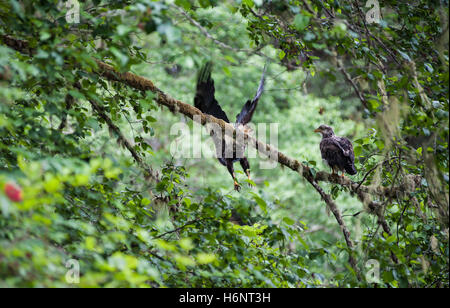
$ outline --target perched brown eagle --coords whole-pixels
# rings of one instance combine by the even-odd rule
[[[334,175],[337,170],[342,171],[342,176],[344,175],[344,171],[351,175],[355,175],[357,171],[354,164],[354,153],[352,143],[348,139],[343,137],[339,137],[335,135],[332,128],[326,125],[321,125],[313,132],[318,132],[322,134],[322,139],[320,143],[320,148],[322,159],[332,168],[332,172]]]
[[[212,66],[212,62],[207,62],[201,69],[198,74],[196,94],[194,101],[194,105],[204,113],[211,115],[228,123],[230,122],[226,114],[221,108],[214,96],[215,92],[214,81],[211,77]],[[216,146],[217,158],[222,165],[226,166],[234,181],[234,189],[240,191],[240,186],[236,179],[233,163],[239,161],[241,166],[250,180],[250,166],[248,160],[244,154],[245,149],[235,147],[237,146],[222,136],[218,136],[212,132],[211,135]],[[237,116],[235,126],[236,128],[243,129],[243,131],[248,131],[246,126],[251,120],[264,87],[265,75],[266,67],[265,67],[255,96],[251,100],[247,100],[241,111]],[[226,148],[232,145],[232,155],[226,155]]]

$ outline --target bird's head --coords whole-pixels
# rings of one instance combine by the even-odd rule
[[[316,132],[321,133],[321,135],[325,138],[330,137],[334,135],[333,129],[329,126],[323,124],[313,131]]]

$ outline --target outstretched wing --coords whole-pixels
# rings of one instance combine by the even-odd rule
[[[196,95],[194,99],[194,106],[202,111],[202,112],[223,120],[229,123],[229,119],[228,119],[226,114],[221,108],[214,96],[215,92],[214,81],[211,77],[212,62],[207,62],[201,69],[198,74],[197,87],[196,91]]]
[[[243,107],[240,113],[237,115],[236,122],[244,125],[250,122],[252,118],[253,114],[255,110],[260,97],[264,89],[265,75],[267,65],[265,65],[258,88],[256,94],[252,100],[248,100]]]

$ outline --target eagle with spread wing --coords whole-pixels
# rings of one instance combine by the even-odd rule
[[[320,149],[322,158],[332,169],[332,173],[335,174],[337,170],[341,171],[343,177],[344,171],[351,175],[355,175],[357,171],[354,164],[354,154],[353,147],[351,141],[346,138],[336,136],[333,130],[330,126],[325,125],[321,125],[313,131],[316,132],[321,133],[322,137],[320,144]]]
[[[226,114],[222,109],[214,96],[215,94],[214,80],[211,78],[212,62],[207,62],[201,69],[198,74],[196,93],[194,100],[195,107],[207,114],[211,115],[228,123],[230,122]],[[250,166],[248,160],[244,154],[245,148],[238,148],[233,140],[227,140],[226,136],[220,136],[212,130],[211,135],[216,146],[217,158],[222,165],[226,166],[234,181],[234,189],[240,192],[240,186],[236,178],[233,164],[239,160],[241,166],[250,180]],[[251,100],[247,100],[241,111],[237,116],[235,126],[236,129],[241,129],[248,132],[249,130],[246,125],[250,122],[254,113],[264,88],[266,67],[265,67],[255,96]],[[228,155],[227,149],[229,149],[232,145],[232,155]]]

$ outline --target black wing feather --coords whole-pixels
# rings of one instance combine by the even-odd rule
[[[207,62],[201,69],[198,74],[197,87],[196,91],[196,95],[194,99],[194,106],[202,111],[202,112],[223,120],[228,123],[230,122],[226,114],[221,108],[214,96],[215,92],[214,81],[211,77],[212,66],[212,62]]]
[[[246,103],[243,107],[240,113],[237,115],[236,122],[244,125],[250,122],[257,105],[258,101],[262,94],[264,89],[265,78],[265,74],[267,66],[268,65],[265,65],[256,94],[252,100],[248,100]]]

